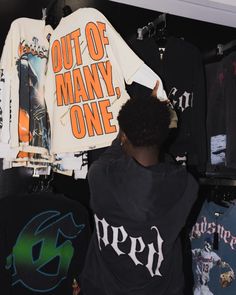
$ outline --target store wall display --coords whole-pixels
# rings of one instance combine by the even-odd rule
[[[223,43],[232,39],[234,29],[196,21],[170,15],[168,15],[168,31],[170,35],[181,37],[190,42],[199,48],[201,52],[211,49],[219,42]],[[157,17],[158,13],[153,11],[116,3],[109,1],[92,1],[92,4],[100,9],[123,37],[126,41],[132,36],[137,36],[137,28],[144,26],[150,21],[154,20]],[[6,34],[9,29],[11,22],[18,17],[23,16],[33,17],[40,19],[42,16],[42,7],[50,7],[48,14],[48,21],[52,15],[59,17],[58,20],[63,16],[63,8],[65,5],[69,5],[73,11],[81,7],[91,5],[86,1],[42,1],[32,6],[32,3],[22,2],[21,6],[17,0],[14,4],[11,0],[11,8],[9,5],[5,5],[5,0],[2,0],[1,19],[1,26],[3,29],[3,34],[1,34],[1,45],[4,42]],[[93,160],[96,159],[101,152],[97,150],[88,157]],[[24,169],[16,168],[24,174]],[[64,177],[65,183],[67,182],[67,176]],[[128,16],[133,15],[132,19]],[[22,7],[27,7],[27,10],[26,10]],[[217,29],[217,35],[214,33]],[[123,21],[119,22],[122,17]],[[201,34],[197,33],[201,30]],[[5,37],[4,34],[4,27],[5,29]],[[49,5],[54,2],[52,6]]]
[[[153,51],[147,60],[151,68],[156,69],[156,73],[161,73],[166,81],[168,92],[177,96],[176,106],[184,97],[186,109],[182,103],[177,106],[186,113],[186,133],[188,133],[188,121],[194,122],[193,140],[187,139],[186,145],[192,145],[194,151],[203,139],[201,136],[202,124],[208,123],[208,143],[205,148],[208,148],[208,162],[209,158],[209,138],[214,138],[216,143],[224,150],[222,155],[221,150],[214,150],[211,157],[217,170],[211,168],[211,177],[217,171],[217,176],[235,178],[236,174],[234,169],[235,163],[235,137],[235,111],[233,95],[235,91],[235,54],[233,50],[219,55],[217,44],[224,44],[235,39],[235,28],[231,28],[193,20],[172,15],[167,15],[167,28],[168,34],[166,39],[173,41],[164,43],[170,49],[168,73],[161,67],[160,52],[155,52],[154,48],[158,48],[164,44],[152,39],[147,39],[140,42],[143,46],[148,46],[148,50],[138,50],[137,46],[132,47],[145,59],[149,50]],[[0,24],[1,28],[0,45],[0,52],[2,52],[5,40],[10,28],[11,23],[18,18],[24,17],[37,20],[40,24],[42,20],[42,8],[48,8],[46,22],[55,29],[63,16],[65,18],[78,9],[90,6],[99,9],[116,30],[128,42],[137,38],[137,29],[141,28],[157,18],[163,11],[157,12],[103,0],[83,0],[79,1],[75,0],[44,0],[40,1],[16,0],[9,1],[0,0]],[[196,59],[198,60],[211,50],[215,49],[215,56],[210,61],[202,59],[206,66],[207,89],[205,100],[207,108],[200,104],[193,117],[191,106],[195,107],[196,104],[188,103],[186,98],[190,98],[193,91],[193,86],[190,81],[188,86],[182,85],[177,87],[175,79],[181,79],[185,82],[191,80],[189,69]],[[1,162],[0,177],[0,198],[13,194],[27,193],[36,179],[32,177],[34,173],[32,168],[17,167],[3,171]],[[87,179],[80,179],[76,180],[69,176],[62,174],[55,174],[52,183],[54,190],[82,203],[88,208],[90,196]],[[222,223],[219,227],[223,236],[220,239],[220,247],[214,258],[219,260],[217,256],[230,265],[231,269],[235,272],[232,247],[234,238],[233,228],[234,218],[230,213],[227,217],[227,227]],[[215,264],[209,276],[210,280],[208,286],[210,292],[221,295],[225,294],[231,295],[235,287],[235,279],[225,289],[219,284],[220,270],[219,266]],[[97,159],[104,149],[102,148],[91,151],[84,157],[86,165]],[[192,237],[194,249],[204,249],[204,235],[208,238],[209,234],[205,232],[198,237]],[[224,95],[219,97],[214,95],[212,89],[217,90],[215,82],[223,89]],[[205,151],[198,149],[199,162],[205,163]],[[216,130],[220,124],[224,120],[223,131],[212,132],[212,129]],[[205,246],[211,247],[212,230],[209,238],[205,242]],[[173,60],[173,52],[177,46],[180,50]],[[208,122],[203,122],[205,109]],[[212,224],[216,221],[207,219],[206,224]],[[21,61],[21,67],[23,71],[25,59]],[[5,78],[1,73],[0,85]],[[24,112],[22,118],[27,122],[27,117]],[[32,79],[35,78],[34,71],[31,72]],[[66,4],[71,10],[64,10]],[[180,162],[185,161],[184,157],[180,157]],[[198,224],[205,224],[204,219]],[[170,77],[172,72],[177,76]],[[218,252],[222,249],[229,252]],[[199,255],[197,250],[192,254]],[[211,144],[215,148],[214,139]],[[200,71],[204,70],[201,64]],[[205,87],[203,82],[200,87]],[[226,105],[226,100],[231,103]],[[71,159],[66,164],[70,165]],[[224,107],[226,112],[222,114]],[[204,208],[209,207],[205,203]],[[73,156],[72,161],[77,159]],[[191,50],[193,54],[188,55]],[[89,223],[93,224],[91,218]],[[193,271],[197,268],[195,264]],[[227,116],[227,120],[222,119]],[[227,173],[222,167],[227,169]],[[82,174],[86,177],[86,172]],[[227,268],[226,272],[231,270]]]
[[[167,99],[160,78],[138,58],[112,26],[102,13],[93,8],[81,8],[73,12],[68,5],[63,8],[63,12],[70,15],[62,17],[61,21],[54,30],[45,22],[47,17],[47,7],[43,13],[43,19],[19,18],[12,23],[6,39],[0,65],[1,73],[0,96],[1,106],[1,120],[0,155],[4,160],[3,169],[24,166],[34,169],[34,176],[50,174],[51,170],[70,176],[74,173],[75,178],[86,178],[87,170],[87,156],[83,156],[86,151],[108,146],[118,133],[116,117],[121,106],[129,97],[125,87],[125,82],[130,85],[134,80],[152,89],[158,79],[159,85],[157,96],[162,100]]]

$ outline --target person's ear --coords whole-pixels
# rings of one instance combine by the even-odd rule
[[[154,88],[153,87],[152,94],[150,94],[154,97],[157,97],[157,94],[159,86],[159,81],[157,81]]]
[[[126,134],[122,131],[120,133],[120,139],[121,145],[123,145],[127,142],[127,138]]]

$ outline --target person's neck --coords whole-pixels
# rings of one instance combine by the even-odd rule
[[[145,167],[151,166],[155,165],[159,163],[159,152],[157,148],[155,147],[132,147],[129,152],[130,156],[131,156],[140,164]]]

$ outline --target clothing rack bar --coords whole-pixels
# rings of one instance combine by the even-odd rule
[[[200,184],[203,185],[221,186],[235,186],[236,188],[236,179],[231,179],[215,178],[200,178],[199,181]]]
[[[210,59],[212,59],[218,56],[223,56],[226,51],[231,50],[235,48],[236,51],[236,40],[233,40],[225,44],[217,44],[216,48],[211,50],[208,52],[204,54],[204,60],[206,61]]]
[[[236,40],[233,40],[229,42],[224,45],[223,44],[223,48],[222,46],[223,52],[224,52],[231,49],[235,48],[236,50]]]
[[[163,28],[167,27],[166,26],[166,13],[163,13],[159,15],[154,21],[150,22],[145,26],[137,29],[137,38],[138,40],[142,40],[147,36],[151,37],[151,36],[155,35],[156,29],[158,25],[162,23],[164,24]]]

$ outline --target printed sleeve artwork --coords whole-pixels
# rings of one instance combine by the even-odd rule
[[[45,21],[26,18],[20,18],[13,21],[7,36],[0,61],[0,114],[1,128],[0,145],[0,157],[4,159],[4,169],[25,166],[36,169],[40,166],[47,171],[49,163],[50,129],[47,111],[44,97],[45,75],[49,49],[49,37],[52,32],[52,27],[45,25]]]
[[[3,69],[0,69],[0,129],[2,129],[3,124],[2,111],[2,107],[3,93],[3,89],[5,81],[4,72],[3,74]]]
[[[93,149],[103,147],[109,145],[116,135],[118,130],[117,122],[116,118],[121,106],[129,97],[125,89],[125,85],[124,81],[127,76],[126,69],[122,66],[125,60],[127,69],[131,63],[131,72],[133,68],[133,73],[127,74],[132,76],[142,63],[142,62],[125,43],[120,36],[112,27],[103,15],[94,9],[84,8],[75,12],[70,16],[62,20],[55,32],[51,41],[49,68],[47,76],[46,98],[52,127],[52,153],[67,152],[75,152]],[[117,53],[120,49],[125,48],[127,52]],[[132,58],[128,58],[131,54]]]
[[[17,61],[17,68],[21,87],[19,90],[19,123],[18,127],[19,137],[19,141],[21,145],[29,145],[35,147],[43,148],[48,151],[49,145],[48,132],[50,131],[47,119],[47,112],[45,107],[44,94],[44,75],[46,66],[48,51],[45,47],[40,45],[37,37],[33,37],[31,41],[23,40],[18,46],[19,57]],[[26,153],[22,152],[18,156],[23,158]]]

